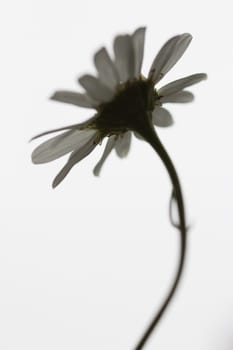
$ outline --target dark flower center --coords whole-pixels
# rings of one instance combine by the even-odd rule
[[[121,86],[119,88],[113,100],[107,103],[100,105],[98,109],[98,115],[95,121],[94,127],[106,134],[125,132],[125,131],[130,130],[138,131],[146,116],[150,112],[154,109],[155,104],[159,102],[159,97],[153,86],[152,82],[149,80],[144,80],[140,79],[132,82],[128,82]]]

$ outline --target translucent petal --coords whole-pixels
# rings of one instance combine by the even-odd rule
[[[172,53],[175,47],[177,42],[179,39],[179,35],[173,37],[166,42],[162,47],[156,56],[151,66],[149,73],[149,77],[152,78],[155,83],[160,80],[163,76],[162,72],[163,68],[166,64],[171,56]]]
[[[116,68],[109,55],[106,49],[102,48],[95,54],[94,58],[94,62],[99,75],[99,78],[104,85],[105,85],[114,92],[115,87],[116,87],[119,82],[119,77]]]
[[[130,148],[131,138],[132,134],[131,131],[128,131],[119,135],[116,141],[115,148],[117,155],[122,158],[127,156],[128,153]]]
[[[192,40],[192,36],[188,33],[184,33],[184,34],[176,36],[167,41],[161,49],[155,58],[150,69],[149,76],[153,81],[155,83],[161,80],[166,73],[172,68],[181,57],[185,51]]]
[[[132,37],[133,41],[134,52],[135,58],[135,69],[134,73],[135,77],[139,77],[140,76],[143,59],[144,52],[144,48],[145,32],[146,28],[144,27],[140,28],[139,28],[133,33]]]
[[[115,145],[116,140],[116,136],[114,135],[109,137],[107,142],[103,153],[102,156],[96,165],[93,170],[93,172],[95,176],[99,176],[100,172],[105,161],[113,149]]]
[[[110,101],[113,97],[114,96],[114,92],[104,85],[100,80],[93,76],[87,74],[79,78],[79,82],[82,87],[86,90],[88,95],[101,103]]]
[[[197,83],[207,78],[207,75],[203,73],[198,73],[200,74],[196,74],[185,77],[172,82],[164,86],[160,89],[158,90],[158,94],[161,96],[166,96],[177,93],[187,87]]]
[[[46,163],[54,160],[74,150],[77,150],[82,147],[97,133],[96,130],[87,129],[85,130],[77,130],[72,129],[60,135],[54,137],[46,141],[40,145],[33,151],[32,156],[32,162],[36,164]]]
[[[63,127],[50,130],[46,131],[36,135],[37,136],[32,137],[30,141],[34,140],[40,137],[53,133],[66,130],[69,129],[77,130],[77,129],[81,130],[87,127],[98,118],[98,114],[97,113],[94,117],[90,118],[86,121],[78,124],[74,124]]]
[[[83,159],[95,148],[98,143],[98,135],[95,135],[86,142],[82,147],[77,150],[73,151],[66,164],[61,170],[55,178],[52,185],[53,188],[57,187],[61,182],[67,175],[72,168],[76,164]]]
[[[56,91],[51,97],[50,99],[53,100],[65,103],[72,104],[77,106],[89,108],[93,108],[98,105],[98,102],[91,99],[86,95],[81,93],[73,92],[72,91],[60,90],[61,91]]]
[[[152,121],[154,125],[161,127],[166,127],[170,126],[174,123],[173,120],[173,119],[169,111],[164,108],[160,107],[156,107],[152,113]]]
[[[50,130],[46,131],[36,135],[29,140],[32,141],[40,137],[53,133],[66,130],[71,129],[75,129],[76,127],[76,125],[71,125],[63,127]]]
[[[134,78],[134,67],[135,63],[134,56],[134,50],[132,37],[129,35],[124,35],[122,36],[117,36],[114,41],[114,42],[115,64],[120,78],[120,81],[124,83],[125,82],[130,79]]]
[[[180,91],[173,94],[164,96],[160,98],[161,103],[186,103],[191,102],[194,100],[194,96],[191,92],[187,91]]]

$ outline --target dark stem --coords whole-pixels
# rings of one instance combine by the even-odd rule
[[[141,350],[151,335],[153,331],[161,319],[167,307],[174,295],[180,280],[183,270],[186,253],[186,229],[185,214],[184,205],[181,187],[177,173],[175,168],[168,154],[159,139],[153,126],[149,124],[144,126],[144,128],[140,130],[141,135],[146,139],[157,153],[164,164],[168,172],[170,178],[177,203],[179,216],[179,225],[176,225],[180,232],[180,253],[178,267],[172,286],[167,296],[155,317],[154,317],[146,330],[138,343],[134,349],[135,350]]]

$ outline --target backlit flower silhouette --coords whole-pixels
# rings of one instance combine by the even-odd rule
[[[53,187],[57,186],[64,178],[75,164],[87,156],[105,137],[109,137],[102,156],[94,170],[94,174],[98,175],[105,159],[114,148],[118,156],[123,157],[127,155],[130,147],[132,132],[140,138],[145,138],[142,128],[149,123],[159,127],[167,127],[173,124],[173,119],[169,111],[162,106],[168,103],[185,103],[193,100],[193,94],[183,89],[197,83],[206,78],[206,74],[201,73],[188,76],[168,84],[157,90],[155,86],[181,57],[188,46],[192,38],[190,34],[177,35],[166,42],[153,61],[146,79],[141,72],[144,49],[145,28],[139,28],[131,35],[121,35],[116,37],[114,41],[114,58],[112,59],[105,48],[101,48],[94,56],[94,62],[98,73],[97,77],[90,75],[84,75],[79,78],[79,83],[87,91],[83,93],[68,91],[57,91],[51,98],[58,101],[96,110],[93,117],[81,124],[70,125],[63,128],[51,130],[36,136],[37,137],[56,132],[62,131],[64,132],[46,141],[36,148],[32,154],[32,161],[36,164],[46,163],[70,153],[70,156],[66,164],[53,181]]]

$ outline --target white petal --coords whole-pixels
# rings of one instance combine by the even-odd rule
[[[99,176],[100,172],[105,161],[113,149],[115,145],[116,140],[116,136],[114,135],[109,137],[107,142],[103,153],[101,158],[96,165],[93,170],[93,172],[95,176]]]
[[[140,76],[143,59],[144,49],[145,32],[146,28],[144,27],[140,28],[139,28],[133,33],[132,37],[133,41],[134,52],[135,58],[135,72],[134,70],[135,77],[139,77]]]
[[[164,108],[160,107],[156,107],[152,113],[152,121],[154,125],[161,127],[166,127],[170,126],[174,123],[173,120],[173,119],[169,111]]]
[[[167,41],[153,61],[149,74],[149,76],[153,81],[155,83],[162,79],[165,74],[172,68],[181,57],[185,51],[192,40],[192,36],[188,33],[184,33],[184,34],[176,36]]]
[[[166,42],[162,47],[156,56],[151,66],[149,73],[149,78],[153,79],[155,83],[162,79],[163,75],[162,70],[163,72],[163,68],[169,60],[178,40],[179,40],[180,35],[173,37]]]
[[[131,131],[128,131],[124,133],[119,135],[116,141],[115,148],[117,155],[122,158],[126,156],[127,156],[128,153],[130,148],[131,138]]]
[[[119,77],[116,68],[109,55],[106,49],[102,48],[97,52],[96,53],[94,57],[94,62],[99,75],[99,78],[104,85],[105,85],[114,92],[115,87],[116,87],[119,82]]]
[[[79,82],[87,92],[88,95],[101,103],[110,101],[113,97],[114,96],[114,92],[104,85],[100,80],[93,76],[89,75],[83,75],[83,76],[79,78]]]
[[[95,148],[99,141],[98,135],[96,134],[85,143],[82,147],[77,150],[73,151],[68,160],[68,161],[55,178],[53,182],[52,187],[54,188],[60,184],[61,182],[67,175],[74,165],[75,165],[80,161],[86,157]]]
[[[66,103],[71,104],[82,107],[91,108],[93,108],[98,105],[98,102],[91,99],[86,95],[84,94],[70,91],[66,91],[60,90],[62,91],[57,91],[52,95],[50,99],[53,100]]]
[[[97,117],[98,119],[98,115],[97,113],[94,117],[90,118],[86,121],[78,124],[74,124],[63,127],[50,130],[46,131],[36,135],[37,136],[32,137],[30,141],[34,140],[40,137],[53,133],[66,130],[68,129],[77,130],[77,129],[81,130],[85,128],[91,124],[94,120],[95,121]]]
[[[207,79],[207,75],[203,73],[198,73],[200,74],[196,74],[185,77],[172,82],[164,86],[160,89],[158,90],[158,94],[161,96],[167,96],[178,92],[182,90],[187,87],[197,83],[203,80]]]
[[[124,83],[125,82],[133,78],[134,78],[134,51],[132,37],[128,35],[123,35],[125,36],[117,36],[114,41],[114,42],[115,64],[120,78],[120,81]]]
[[[163,96],[165,97],[160,98],[161,103],[186,103],[191,102],[194,100],[194,96],[191,92],[187,91],[179,91],[179,92],[169,95]]]
[[[77,124],[73,125],[71,125],[59,128],[54,129],[40,133],[41,134],[38,134],[30,139],[30,141],[32,141],[40,137],[47,135],[51,133],[53,133],[66,130],[71,129],[75,129],[77,128]]]
[[[82,147],[97,133],[96,130],[87,129],[83,130],[77,130],[72,129],[60,135],[54,137],[46,141],[40,145],[33,151],[32,156],[32,162],[36,164],[46,163],[54,160],[68,153],[78,149]]]

